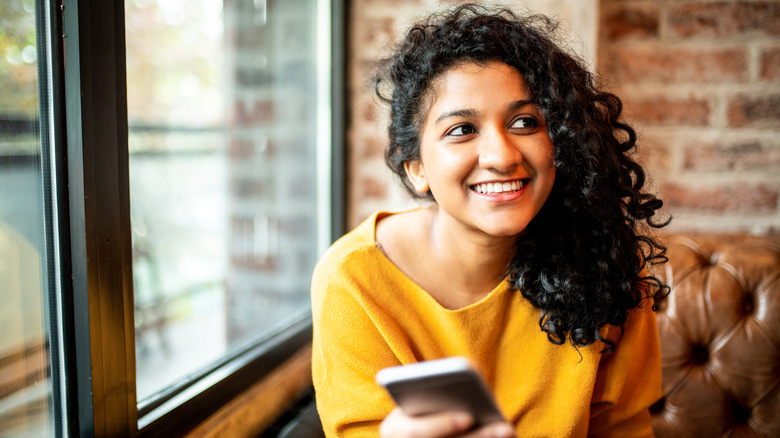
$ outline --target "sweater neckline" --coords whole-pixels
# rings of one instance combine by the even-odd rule
[[[404,272],[391,260],[386,256],[376,238],[376,229],[378,221],[388,216],[399,214],[417,209],[418,208],[397,212],[379,211],[376,212],[367,220],[370,224],[366,231],[369,232],[366,239],[371,251],[376,251],[377,258],[407,284],[417,299],[431,308],[447,314],[461,314],[481,311],[480,309],[491,307],[492,303],[498,301],[503,294],[510,290],[508,279],[506,278],[500,282],[486,295],[478,301],[463,307],[455,309],[451,309],[443,306],[432,295],[413,280]]]

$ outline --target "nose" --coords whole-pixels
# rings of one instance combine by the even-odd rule
[[[483,135],[480,136],[479,151],[479,163],[482,168],[488,169],[500,173],[512,173],[522,163],[523,158],[519,148],[514,142],[509,133],[502,129],[493,129],[487,133],[483,131]]]

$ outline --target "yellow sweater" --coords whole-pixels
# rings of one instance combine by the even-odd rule
[[[369,437],[378,435],[378,425],[394,406],[392,399],[374,380],[375,373],[384,367],[452,356],[466,356],[482,372],[506,418],[514,424],[518,437],[562,437],[605,436],[626,438],[652,436],[648,406],[661,397],[660,370],[660,351],[654,314],[649,309],[639,308],[630,313],[621,338],[619,329],[611,328],[606,336],[618,344],[614,354],[601,354],[604,344],[596,344],[577,350],[570,345],[554,346],[539,328],[539,312],[504,281],[480,302],[458,310],[446,310],[389,261],[375,245],[375,227],[377,220],[388,213],[377,213],[333,245],[316,266],[312,282],[313,336],[313,377],[318,408],[327,437]]]

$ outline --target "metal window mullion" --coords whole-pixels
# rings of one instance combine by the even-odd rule
[[[74,422],[71,413],[74,400],[69,385],[72,380],[69,376],[72,368],[67,352],[72,338],[72,315],[65,310],[71,308],[69,299],[71,291],[69,277],[62,273],[70,267],[70,250],[68,238],[69,222],[67,216],[67,179],[64,136],[62,82],[62,52],[59,7],[59,0],[37,0],[36,5],[36,38],[39,87],[39,129],[41,145],[41,169],[45,240],[43,280],[47,296],[44,301],[46,309],[47,339],[50,361],[50,376],[52,391],[52,436],[65,437],[72,435]]]
[[[330,9],[331,22],[330,27],[331,64],[330,85],[331,124],[330,151],[330,211],[331,219],[330,240],[334,241],[346,232],[347,169],[346,148],[346,116],[347,112],[346,73],[346,49],[348,45],[348,30],[346,24],[348,2],[344,0],[331,0]]]
[[[116,0],[80,0],[65,2],[63,12],[63,36],[65,43],[65,99],[67,135],[71,253],[72,264],[76,383],[79,416],[78,429],[81,436],[131,436],[137,434],[133,313],[132,262],[130,227],[124,22],[124,3]]]

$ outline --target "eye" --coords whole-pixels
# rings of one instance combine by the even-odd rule
[[[458,137],[473,134],[477,132],[476,128],[468,124],[460,125],[453,128],[446,133],[445,136]]]
[[[511,123],[510,128],[512,129],[533,130],[537,128],[542,124],[535,117],[529,116],[522,116],[517,118]]]

